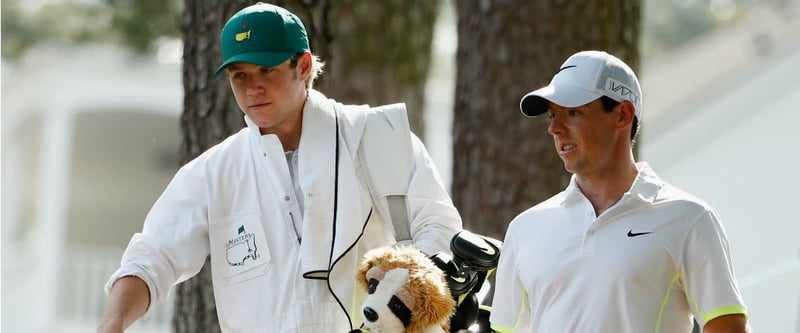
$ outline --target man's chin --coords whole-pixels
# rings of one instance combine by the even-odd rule
[[[562,162],[563,164],[564,170],[571,174],[575,173],[575,166],[568,161],[562,158]]]

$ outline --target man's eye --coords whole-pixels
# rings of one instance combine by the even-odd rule
[[[233,79],[240,79],[244,78],[245,74],[241,72],[235,72],[230,75],[230,77]]]
[[[571,109],[568,111],[568,115],[570,116],[574,116],[578,115],[578,114],[577,110],[573,109]]]

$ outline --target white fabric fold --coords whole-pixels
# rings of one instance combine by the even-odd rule
[[[355,155],[354,151],[355,143],[342,140],[344,127],[340,125],[339,134],[336,133],[336,108],[340,109],[339,114],[339,121],[349,123],[346,127],[363,131],[364,111],[354,113],[355,109],[366,109],[366,106],[346,106],[333,102],[317,91],[311,90],[304,107],[303,124],[303,133],[298,150],[298,166],[304,177],[299,181],[303,192],[305,205],[302,230],[303,238],[300,249],[301,265],[304,276],[310,278],[327,278],[332,264],[332,250],[334,246],[334,230],[339,227],[338,234],[354,234],[341,229],[361,225],[359,208],[359,187],[352,161]],[[336,145],[339,139],[339,180],[336,174]],[[337,210],[334,206],[335,192],[338,188],[339,193]],[[361,138],[360,133],[346,137]],[[352,127],[353,122],[361,125]]]

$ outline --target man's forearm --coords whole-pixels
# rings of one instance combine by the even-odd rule
[[[144,315],[150,303],[150,294],[146,283],[140,278],[133,276],[126,276],[116,281],[110,290],[104,313],[97,330],[98,333],[121,333],[137,320]]]
[[[747,324],[747,321],[745,316],[741,314],[732,314],[718,317],[707,322],[703,330],[704,333],[744,333],[751,332]]]

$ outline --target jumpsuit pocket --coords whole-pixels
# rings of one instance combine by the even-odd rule
[[[215,275],[221,278],[224,282],[232,284],[247,280],[260,275],[267,273],[271,267],[271,256],[259,213],[247,214],[232,216],[211,221],[210,233],[209,237],[210,243],[212,269]]]

